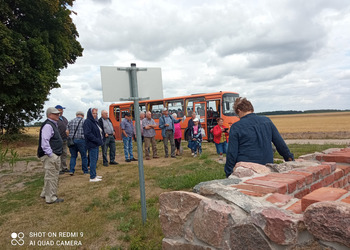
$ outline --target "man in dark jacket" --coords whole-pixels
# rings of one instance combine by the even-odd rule
[[[60,172],[60,174],[64,174],[65,172],[69,172],[69,170],[67,166],[67,136],[66,132],[68,123],[68,121],[63,115],[63,109],[65,109],[66,108],[60,105],[56,105],[55,107],[60,113],[59,120],[57,121],[58,125],[58,129],[61,137],[63,141],[63,149],[62,153],[60,157],[61,161]]]
[[[46,203],[49,204],[63,202],[64,200],[57,197],[58,184],[58,180],[60,165],[60,156],[62,153],[62,146],[63,144],[62,139],[58,130],[57,122],[59,118],[60,113],[55,107],[51,107],[46,110],[47,119],[42,125],[40,129],[39,140],[39,144],[37,152],[37,155],[40,159],[42,161],[45,172],[44,181],[44,186],[40,196],[45,199]]]
[[[273,151],[271,142],[275,145],[278,152],[283,157],[285,161],[290,161],[294,160],[294,157],[275,126],[269,118],[262,116],[258,116],[254,113],[254,109],[251,103],[245,98],[237,98],[234,104],[235,113],[239,116],[240,120],[232,125],[230,129],[226,164],[225,165],[225,169],[226,177],[230,176],[237,162],[243,161],[256,163],[264,165],[267,163],[273,163]]]
[[[84,136],[86,142],[86,146],[89,154],[90,166],[90,182],[97,182],[102,180],[102,176],[97,176],[96,171],[96,167],[98,159],[99,150],[99,146],[103,145],[102,129],[99,127],[97,119],[97,109],[95,108],[90,108],[87,113],[87,118],[83,124]]]
[[[112,122],[111,121],[108,116],[108,112],[106,110],[102,110],[101,113],[101,118],[99,118],[98,123],[99,121],[99,125],[102,129],[103,140],[104,142],[101,148],[102,148],[103,160],[103,166],[108,166],[107,152],[109,146],[109,153],[110,159],[109,163],[112,165],[116,165],[119,163],[115,161],[116,144],[115,146],[115,133]]]

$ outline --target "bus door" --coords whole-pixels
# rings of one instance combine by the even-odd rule
[[[203,102],[194,102],[194,110],[196,111],[197,117],[200,121],[202,129],[205,131],[205,134],[206,136],[202,138],[207,140],[208,131],[207,130],[207,116],[206,103],[205,101]]]

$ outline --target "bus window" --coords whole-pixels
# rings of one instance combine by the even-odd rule
[[[186,102],[186,115],[187,117],[191,117],[193,111],[194,105],[193,103],[196,102],[200,102],[205,100],[205,98],[194,98],[196,99],[192,98],[194,99],[187,99]]]
[[[114,116],[117,122],[121,121],[120,120],[120,108],[117,106],[115,106],[113,110]]]
[[[126,112],[131,113],[127,110],[123,110],[121,111],[122,113],[122,121],[125,117],[125,114]]]
[[[158,119],[160,118],[162,114],[162,110],[164,107],[163,102],[152,102],[154,103],[149,103],[151,114],[152,112],[152,119]]]
[[[231,94],[224,94],[223,97],[223,103],[222,108],[223,110],[223,114],[227,116],[236,116],[235,111],[234,113],[233,107],[235,100],[238,96],[239,95]]]
[[[178,114],[177,115],[177,117],[182,117],[184,116],[183,105],[183,100],[176,100],[174,101],[170,101],[166,104],[170,115],[174,113]]]
[[[215,119],[219,117],[220,117],[220,112],[219,108],[220,104],[220,100],[209,100],[211,101],[207,101],[207,118],[210,119]]]

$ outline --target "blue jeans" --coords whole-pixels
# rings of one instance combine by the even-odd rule
[[[215,144],[218,155],[219,153],[220,155],[224,153],[225,154],[226,154],[228,145],[226,141],[225,142],[217,144],[216,142]]]
[[[126,160],[135,158],[133,156],[133,152],[132,137],[123,137],[122,140],[123,138],[124,150],[125,158]]]
[[[88,173],[88,169],[87,165],[88,163],[86,151],[86,147],[85,140],[83,139],[74,139],[74,146],[69,148],[70,154],[71,154],[70,165],[70,172],[73,173],[75,172],[76,161],[79,151],[82,161],[82,169],[84,173]]]
[[[115,154],[116,150],[115,139],[113,135],[109,135],[109,136],[105,138],[105,141],[103,145],[102,145],[103,163],[104,165],[108,164],[107,152],[109,147],[110,150],[109,155],[110,160],[109,162],[115,162]]]
[[[90,179],[92,179],[96,178],[96,167],[98,159],[99,151],[99,147],[94,147],[96,148],[90,148],[89,151],[90,168]]]

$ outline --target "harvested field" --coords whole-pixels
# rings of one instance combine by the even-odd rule
[[[346,139],[350,138],[350,112],[336,112],[332,113],[305,114],[289,115],[284,115],[268,116],[274,123],[282,135],[286,139]]]

